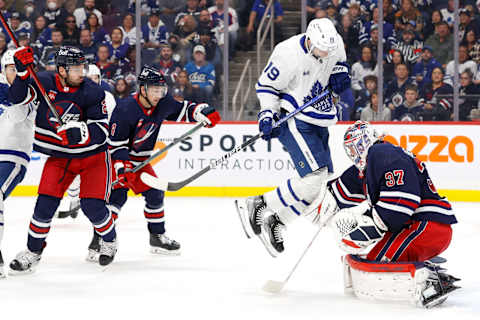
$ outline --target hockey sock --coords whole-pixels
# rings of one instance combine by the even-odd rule
[[[148,229],[150,233],[159,234],[165,233],[164,210],[164,192],[155,189],[151,189],[143,193],[145,200],[144,216],[148,223]]]
[[[116,238],[115,223],[111,213],[107,208],[104,200],[89,198],[81,199],[81,206],[82,210],[93,225],[97,233],[101,236],[104,241],[111,242]]]
[[[303,214],[304,209],[311,203],[322,189],[328,176],[328,172],[327,168],[322,168],[301,178],[293,178],[288,180],[274,190],[263,195],[268,207],[268,208],[279,214],[281,213],[284,222],[288,222]]]
[[[27,246],[30,251],[35,252],[41,252],[44,246],[44,243],[50,229],[51,222],[55,212],[58,207],[60,203],[61,199],[47,195],[40,194],[37,199],[34,211],[29,227],[29,232]]]
[[[3,198],[3,194],[0,190],[0,248],[2,243],[4,228],[4,209]]]
[[[107,206],[107,207],[111,212],[112,216],[115,221],[117,221],[119,215],[122,207],[126,203],[128,190],[123,188],[122,189],[118,189],[112,190]]]

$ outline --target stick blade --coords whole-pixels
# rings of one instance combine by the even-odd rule
[[[285,282],[280,281],[268,280],[264,285],[262,288],[263,291],[274,294],[277,294],[281,292],[285,284]]]
[[[168,186],[168,182],[160,179],[149,174],[145,172],[142,172],[140,176],[142,182],[151,187],[158,190],[167,191]]]

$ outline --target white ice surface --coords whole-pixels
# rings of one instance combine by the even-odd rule
[[[454,204],[460,224],[455,226],[452,244],[442,256],[448,258],[447,266],[451,274],[462,278],[460,285],[464,288],[454,293],[441,307],[429,310],[419,309],[403,304],[367,302],[343,295],[343,282],[340,258],[341,252],[336,246],[329,231],[322,232],[282,293],[276,296],[262,292],[261,288],[266,280],[283,280],[298,257],[309,242],[315,231],[307,222],[301,221],[289,227],[286,240],[286,253],[277,259],[270,258],[259,239],[249,240],[245,237],[233,205],[233,198],[166,198],[167,233],[182,244],[183,251],[181,257],[160,257],[149,253],[147,228],[143,215],[143,198],[130,198],[122,212],[119,227],[119,251],[113,264],[105,270],[84,260],[91,237],[91,228],[83,214],[76,219],[55,220],[48,239],[48,244],[36,273],[24,276],[9,277],[0,281],[0,318],[5,319],[154,319],[162,320],[185,319],[375,319],[480,319],[480,261],[478,253],[478,243],[480,228],[479,204]],[[2,249],[7,266],[17,252],[25,248],[29,221],[35,202],[35,198],[9,198],[6,202],[5,223],[6,227]]]

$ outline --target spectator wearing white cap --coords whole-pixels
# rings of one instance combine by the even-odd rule
[[[215,85],[216,79],[215,69],[213,65],[206,60],[206,51],[203,45],[196,45],[193,50],[193,60],[186,64],[185,69],[187,72],[191,83],[193,88],[197,88],[207,97],[207,101],[210,105],[213,98],[213,90]]]

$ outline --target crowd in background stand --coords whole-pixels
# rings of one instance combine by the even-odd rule
[[[339,105],[341,120],[422,121],[453,120],[453,90],[452,83],[454,75],[453,48],[453,0],[384,0],[383,61],[377,61],[378,24],[379,14],[376,0],[306,0],[308,20],[324,17],[331,19],[344,39],[348,61],[351,66],[352,88],[342,94]],[[30,45],[34,48],[38,70],[55,71],[54,54],[62,44],[76,46],[84,51],[88,60],[99,67],[105,87],[111,91],[120,100],[136,89],[135,65],[136,55],[135,0],[47,0],[43,1],[21,0],[11,1],[0,0],[0,8],[22,45]],[[188,99],[207,102],[219,106],[220,76],[223,72],[224,0],[141,0],[141,63],[154,65],[163,72],[173,95],[179,100]],[[480,72],[480,0],[460,0],[460,27],[459,37],[460,121],[476,120],[479,116]],[[252,50],[255,42],[256,32],[269,0],[231,0],[228,13],[229,61],[241,50]],[[280,1],[274,0],[275,43],[284,40],[283,23],[284,14]],[[384,108],[381,112],[376,101],[378,63],[384,63]],[[15,46],[2,26],[0,37],[0,54]]]
[[[340,102],[343,120],[394,121],[447,121],[453,118],[454,40],[459,42],[459,62],[460,94],[459,117],[461,121],[478,120],[480,91],[480,18],[480,0],[460,0],[459,23],[459,38],[455,40],[453,35],[454,11],[454,0],[383,0],[383,7],[383,61],[377,61],[378,26],[379,14],[376,0],[307,0],[308,19],[326,17],[332,20],[343,37],[346,47],[348,61],[352,67],[352,89],[344,93]],[[379,63],[383,63],[384,92],[384,108],[378,108],[377,89],[377,72]]]

